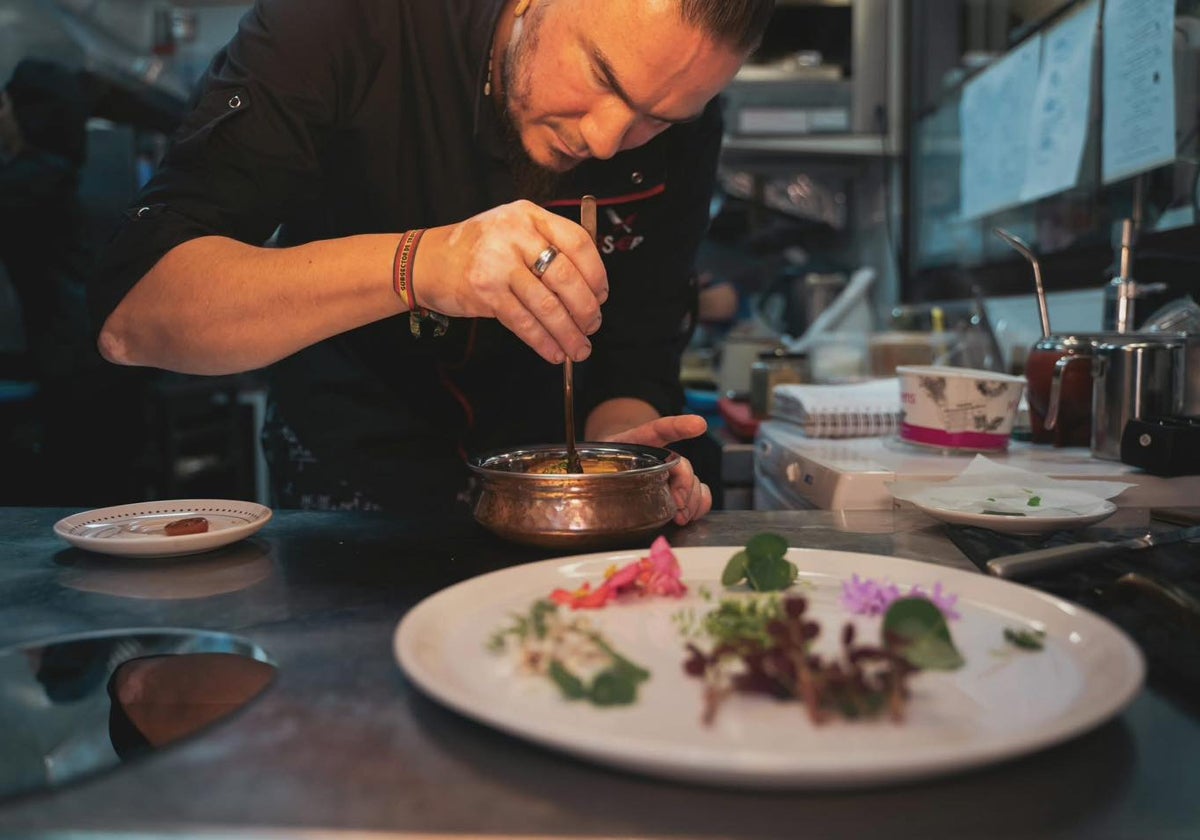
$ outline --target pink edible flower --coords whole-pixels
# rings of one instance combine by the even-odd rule
[[[934,603],[948,620],[958,619],[960,615],[954,608],[958,596],[945,593],[940,582],[935,584],[932,593],[927,593],[918,585],[914,585],[907,594],[902,593],[899,587],[894,584],[859,578],[858,574],[852,574],[851,580],[843,582],[841,601],[843,607],[853,614],[872,616],[882,615],[893,602],[902,597],[922,597]]]
[[[681,568],[665,537],[659,536],[652,544],[649,557],[638,562],[644,570],[638,579],[645,594],[679,597],[686,593],[687,589],[681,579]]]
[[[604,607],[611,598],[628,593],[635,593],[640,596],[653,595],[681,597],[688,589],[681,579],[681,568],[666,539],[660,535],[652,544],[649,555],[620,568],[607,572],[604,582],[594,589],[587,582],[574,591],[557,588],[549,596],[556,604],[568,605],[573,609],[596,609]]]

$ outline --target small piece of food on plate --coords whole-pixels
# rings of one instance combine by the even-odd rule
[[[189,517],[169,522],[164,528],[164,532],[169,536],[175,536],[208,532],[209,527],[209,523],[206,517]]]

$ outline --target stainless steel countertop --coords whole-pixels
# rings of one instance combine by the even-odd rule
[[[469,521],[405,522],[374,514],[279,511],[259,536],[217,553],[167,561],[120,561],[70,549],[50,531],[55,520],[75,510],[0,507],[0,648],[80,631],[133,627],[178,627],[230,631],[263,647],[280,667],[274,684],[246,708],[201,734],[101,775],[49,792],[0,801],[0,836],[64,836],[86,830],[108,836],[352,837],[363,831],[377,836],[868,837],[1194,837],[1200,818],[1193,769],[1200,751],[1200,722],[1148,688],[1121,717],[1080,738],[1025,759],[939,781],[855,793],[759,792],[724,790],[659,781],[586,764],[471,722],[426,699],[410,686],[392,657],[392,634],[402,614],[424,596],[468,576],[550,555],[503,545]],[[783,532],[792,544],[887,554],[973,569],[935,522],[915,512],[838,513],[821,511],[717,512],[698,524],[666,532],[673,546],[738,545],[762,529]]]

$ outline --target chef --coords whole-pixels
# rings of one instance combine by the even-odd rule
[[[208,68],[191,111],[154,176],[127,212],[102,261],[93,303],[104,322],[98,346],[109,361],[196,374],[227,374],[266,368],[271,392],[264,438],[277,504],[290,507],[442,512],[466,497],[465,457],[488,449],[563,439],[561,362],[573,358],[583,438],[682,447],[705,432],[704,418],[685,414],[678,370],[695,300],[693,257],[706,228],[722,131],[716,97],[755,48],[773,9],[773,0],[258,0]],[[706,514],[712,495],[685,457],[670,475],[680,525]],[[598,197],[599,227],[596,244],[578,224],[580,196]]]

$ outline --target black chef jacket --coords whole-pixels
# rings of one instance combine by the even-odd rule
[[[483,94],[489,49],[503,0],[258,0],[206,72],[193,109],[177,133],[158,171],[128,211],[102,259],[95,300],[100,318],[172,247],[201,235],[220,234],[249,243],[291,245],[318,239],[450,224],[516,198],[493,105]],[[407,313],[338,335],[277,362],[269,371],[271,399],[293,432],[291,445],[385,506],[422,505],[465,484],[464,457],[507,445],[563,440],[562,375],[493,319],[453,319],[445,337],[412,337]],[[569,176],[549,208],[577,221],[580,195],[598,196],[600,247],[611,287],[590,359],[576,366],[577,413],[582,417],[604,399],[624,395],[644,399],[665,415],[680,412],[683,402],[678,368],[695,291],[691,280],[693,257],[706,228],[721,134],[719,108],[714,100],[699,121],[670,128],[647,144],[606,161],[587,161]],[[380,283],[392,282],[381,266]]]

